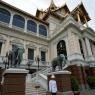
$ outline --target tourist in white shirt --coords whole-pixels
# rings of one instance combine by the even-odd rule
[[[49,82],[49,90],[51,93],[51,95],[56,95],[57,89],[57,84],[55,78],[54,74],[53,76],[52,74],[51,79]]]

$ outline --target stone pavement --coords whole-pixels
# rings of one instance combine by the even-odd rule
[[[80,95],[95,95],[95,89],[91,90],[87,90],[81,91]]]

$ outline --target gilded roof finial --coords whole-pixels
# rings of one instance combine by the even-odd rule
[[[53,0],[51,0],[51,5],[50,3],[49,10],[52,11],[53,11],[57,9],[56,5],[55,5]]]

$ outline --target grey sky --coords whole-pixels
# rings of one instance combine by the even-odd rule
[[[52,0],[2,0],[14,6],[16,6],[16,7],[21,9],[33,15],[35,15],[37,7],[39,9],[44,9],[45,11],[46,7],[47,9],[49,5],[51,1]],[[59,7],[65,4],[63,3],[66,3],[70,10],[72,10],[79,4],[80,4],[81,1],[82,1],[91,19],[90,23],[89,21],[89,26],[93,28],[95,31],[95,0],[58,0],[54,0],[55,5]]]

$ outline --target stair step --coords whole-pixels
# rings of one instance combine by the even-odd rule
[[[32,74],[33,75],[28,75],[26,79],[26,95],[42,95],[46,95],[46,91],[39,83],[38,84],[36,80],[37,78],[36,74],[38,73],[34,73],[34,75]],[[47,75],[48,72],[50,72],[51,68],[45,68],[42,70],[38,72],[45,75]],[[40,85],[40,88],[37,90],[35,87],[36,85]],[[38,94],[37,93],[38,90]]]

